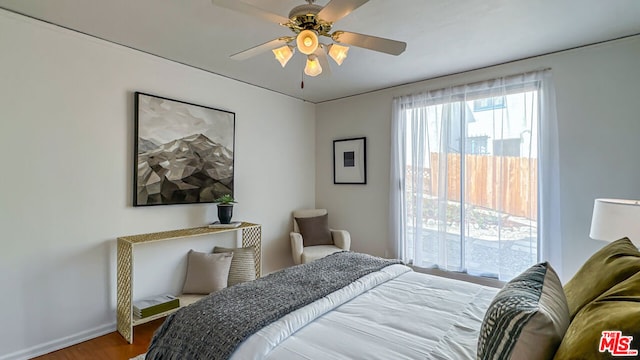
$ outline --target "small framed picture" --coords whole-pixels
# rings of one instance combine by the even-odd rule
[[[366,137],[355,138],[336,140],[333,141],[334,169],[334,184],[366,184]]]

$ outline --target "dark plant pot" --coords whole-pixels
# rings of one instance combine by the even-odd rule
[[[217,205],[218,213],[218,218],[221,224],[229,224],[231,221],[232,216],[233,212],[233,205],[231,204],[219,204]]]

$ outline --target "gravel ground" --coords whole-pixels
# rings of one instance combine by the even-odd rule
[[[498,277],[502,280],[509,280],[537,262],[537,238],[530,236],[532,231],[524,231],[518,236],[511,236],[499,240],[495,238],[490,240],[467,236],[465,244],[466,267],[468,272],[475,275]],[[459,267],[461,248],[458,234],[447,234],[447,254],[453,267]],[[423,259],[435,261],[433,254],[438,254],[439,250],[435,242],[430,243],[425,241],[423,245]],[[423,238],[427,239],[437,235],[436,230],[424,229]]]

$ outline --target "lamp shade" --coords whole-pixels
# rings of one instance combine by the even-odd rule
[[[306,75],[314,77],[322,73],[322,68],[318,60],[317,56],[313,55],[309,55],[307,59],[306,65],[304,71]]]
[[[287,45],[283,45],[285,46],[271,50],[274,54],[276,59],[280,62],[283,68],[284,68],[288,61],[292,58],[294,51],[292,47]]]
[[[636,246],[640,245],[640,201],[636,200],[612,199],[595,199],[590,232],[590,237],[597,240],[614,241],[627,236]]]
[[[302,30],[298,35],[296,39],[296,44],[299,51],[304,54],[307,55],[313,54],[319,45],[319,41],[318,36],[314,31],[310,30]]]
[[[329,54],[332,59],[339,65],[341,65],[344,60],[347,56],[348,51],[349,49],[348,47],[336,44],[333,44],[329,45]]]

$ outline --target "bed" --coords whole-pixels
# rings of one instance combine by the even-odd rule
[[[477,285],[416,273],[402,265],[392,265],[380,271],[387,275],[382,283],[375,281],[376,275],[367,278],[362,282],[371,286],[363,286],[354,291],[350,288],[340,290],[324,300],[305,307],[261,330],[242,344],[231,359],[310,359],[344,358],[353,359],[470,359],[475,357],[477,336],[484,312],[497,290]]]
[[[172,314],[156,332],[148,350],[146,359],[445,359],[552,359],[555,353],[557,359],[586,358],[573,348],[573,337],[564,351],[563,335],[571,333],[570,318],[579,319],[581,313],[575,308],[576,298],[568,305],[561,283],[548,263],[537,264],[501,289],[419,273],[398,262],[350,252],[341,252],[313,262],[288,268],[260,279],[226,288]],[[611,267],[611,258],[620,259],[617,254],[594,262]],[[589,310],[591,304],[599,300],[598,296],[579,305]],[[624,287],[640,289],[640,271],[636,283]],[[627,271],[624,279],[633,280],[632,272]],[[603,274],[609,276],[615,272],[608,268]],[[593,347],[585,350],[598,354]],[[640,266],[640,252],[635,258]],[[538,294],[530,295],[531,288]],[[593,274],[592,265],[587,272]]]

